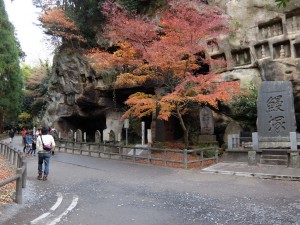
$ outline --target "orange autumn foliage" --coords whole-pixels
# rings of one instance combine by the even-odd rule
[[[151,81],[157,89],[164,90],[158,95],[151,95],[139,92],[131,95],[125,103],[130,107],[121,118],[125,119],[130,116],[143,117],[159,109],[159,118],[166,120],[172,115],[176,116],[179,120],[184,133],[185,142],[188,146],[188,131],[182,116],[189,112],[191,103],[202,105],[207,105],[217,108],[219,102],[229,102],[232,96],[238,94],[240,85],[236,82],[225,82],[215,73],[211,71],[207,74],[194,74],[200,67],[199,61],[203,63],[209,63],[214,59],[208,59],[204,57],[208,47],[207,40],[213,38],[217,43],[218,37],[229,33],[228,20],[219,10],[195,0],[169,1],[169,7],[161,12],[158,17],[152,19],[126,13],[110,2],[104,4],[103,12],[107,17],[108,22],[105,35],[117,43],[119,50],[104,59],[105,52],[95,52],[88,55],[90,59],[95,61],[93,65],[101,69],[105,66],[118,67],[129,64],[133,70],[121,71],[115,83],[116,87],[124,87],[141,86],[145,83]],[[101,56],[105,63],[94,59]]]
[[[79,33],[79,29],[75,24],[74,22],[70,20],[70,18],[65,14],[64,10],[63,10],[59,8],[53,8],[48,10],[43,14],[39,17],[39,19],[42,23],[43,27],[47,30],[46,32],[51,35],[56,37],[60,37],[67,40],[76,40],[80,42],[86,42],[85,38],[81,35]]]

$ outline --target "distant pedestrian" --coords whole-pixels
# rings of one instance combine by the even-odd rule
[[[35,156],[36,154],[36,140],[37,139],[33,138],[33,143],[32,141],[31,147],[28,154],[33,155]]]
[[[51,151],[54,151],[55,147],[55,143],[54,139],[52,135],[48,134],[48,129],[44,128],[42,128],[42,133],[37,138],[36,146],[38,151],[38,175],[37,179],[46,181],[49,174],[49,166],[51,154]],[[43,165],[44,163],[44,167],[43,169]]]
[[[15,131],[12,129],[11,129],[8,134],[9,134],[10,140],[10,144],[12,142],[15,134]]]
[[[33,138],[31,134],[29,133],[31,132],[27,132],[25,136],[25,149],[23,149],[23,153],[24,151],[27,155],[28,157],[29,155],[29,154],[33,140]]]
[[[23,152],[25,152],[26,146],[26,138],[25,137],[27,132],[25,128],[23,128],[21,132],[22,140],[22,144],[24,145]]]
[[[41,134],[41,130],[42,129],[38,128],[35,133],[36,138]]]

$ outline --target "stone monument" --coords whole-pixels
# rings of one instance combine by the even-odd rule
[[[118,135],[122,133],[123,123],[121,120],[122,113],[121,112],[109,111],[108,110],[106,117],[106,128],[107,129],[103,130],[103,141],[105,142],[110,141],[111,138],[110,133],[112,129],[116,137]],[[116,139],[115,137],[115,141],[116,141]]]
[[[296,123],[294,106],[293,89],[291,81],[264,81],[261,85],[258,97],[258,102],[257,106],[258,110],[258,117],[257,124],[258,134],[259,148],[285,148],[290,147],[290,132],[296,132]]]
[[[82,142],[82,138],[83,140],[82,135],[82,131],[79,129],[77,129],[76,134],[76,141],[78,142]]]
[[[99,130],[96,130],[95,133],[95,143],[101,143],[101,134]]]
[[[201,135],[199,135],[198,141],[201,143],[216,143],[216,137],[214,134],[214,126],[213,115],[212,111],[209,107],[205,106],[200,109],[200,111],[199,115],[200,119]]]
[[[74,141],[74,134],[73,130],[70,130],[68,133],[68,141]]]
[[[224,143],[228,144],[228,136],[233,134],[237,134],[239,135],[241,133],[242,129],[240,125],[235,121],[231,121],[227,126],[225,130],[223,139]]]

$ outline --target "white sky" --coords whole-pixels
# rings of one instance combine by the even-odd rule
[[[46,40],[41,27],[39,27],[35,24],[40,22],[37,19],[39,15],[40,9],[35,8],[32,3],[32,0],[4,0],[6,11],[9,17],[10,22],[14,25],[16,34],[19,41],[22,49],[26,54],[25,63],[31,65],[38,63],[40,59],[44,60],[48,59],[51,64],[52,62],[52,53],[53,49]]]

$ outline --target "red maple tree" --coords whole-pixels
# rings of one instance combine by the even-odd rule
[[[229,20],[218,10],[198,1],[177,0],[169,2],[169,7],[161,12],[158,17],[152,19],[136,15],[130,15],[109,1],[103,6],[103,12],[108,18],[105,35],[118,44],[119,49],[108,57],[108,53],[104,51],[94,51],[87,56],[93,60],[93,66],[100,68],[130,66],[131,70],[121,70],[115,83],[115,87],[127,87],[140,86],[149,80],[158,87],[156,94],[147,94],[140,92],[131,95],[125,103],[129,106],[122,119],[132,116],[141,118],[159,110],[159,119],[168,120],[172,115],[178,118],[184,134],[184,143],[187,148],[189,143],[188,129],[182,116],[190,110],[191,104],[206,105],[217,108],[219,102],[229,102],[232,95],[237,94],[240,85],[236,82],[223,82],[218,74],[212,71],[204,75],[195,73],[200,66],[198,62],[207,63],[211,60],[200,56],[205,54],[207,47],[207,40],[216,37],[227,34],[230,30],[227,25]]]

